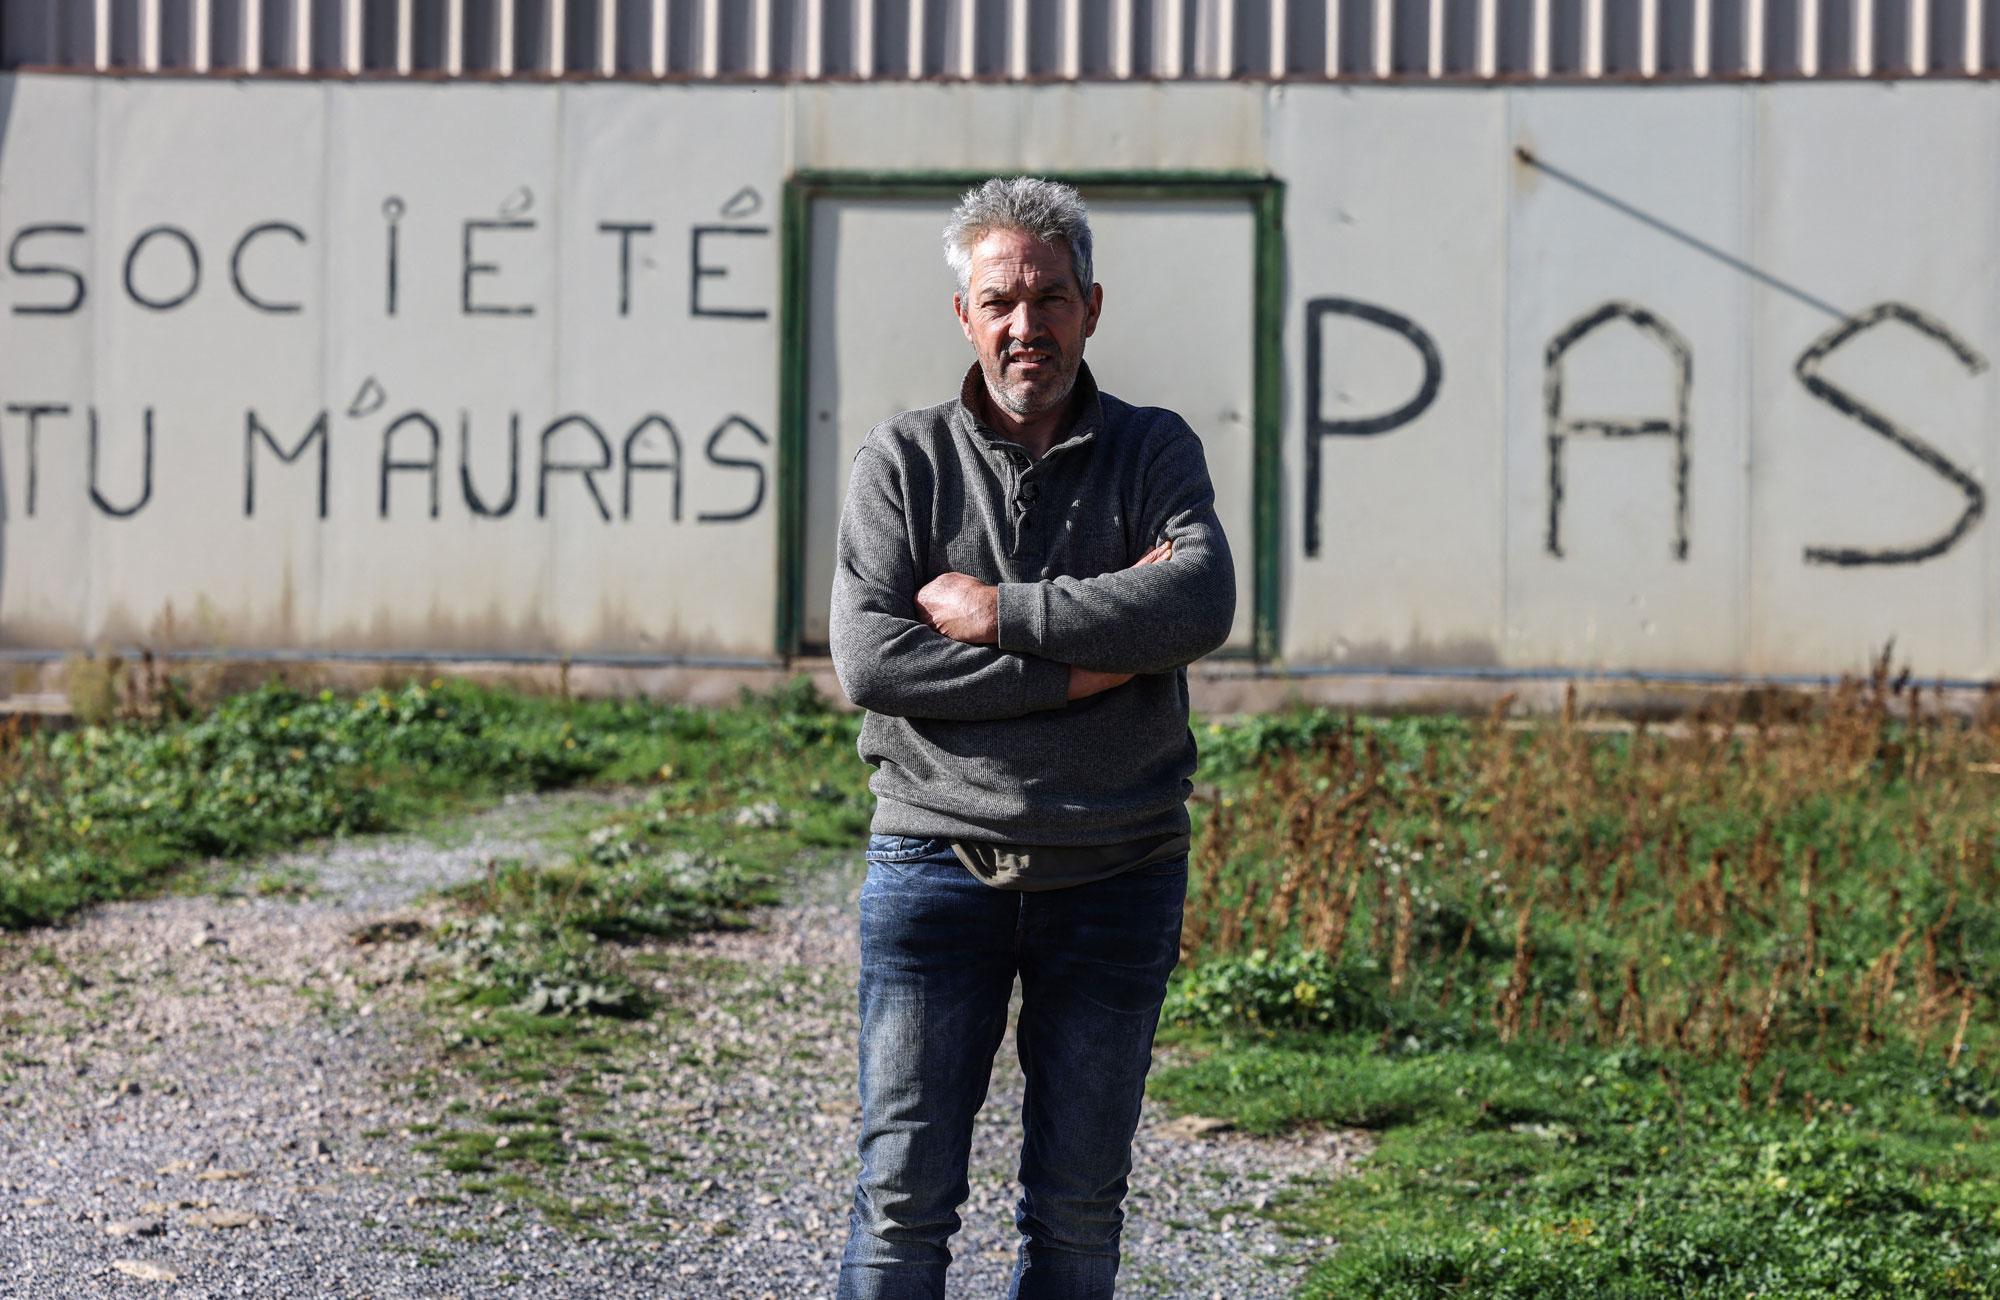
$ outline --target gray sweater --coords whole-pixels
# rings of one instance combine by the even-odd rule
[[[1186,804],[1196,760],[1185,665],[1225,642],[1236,610],[1234,572],[1199,438],[1176,413],[1102,395],[1084,362],[1075,381],[1082,414],[1039,461],[976,416],[980,370],[971,366],[956,400],[896,415],[872,429],[853,461],[838,531],[828,636],[836,673],[851,702],[866,711],[857,751],[873,767],[874,833],[1047,845],[1104,845],[1189,827]],[[950,570],[998,585],[998,646],[951,640],[922,622],[913,597],[926,582]],[[1137,674],[1129,682],[1074,702],[1067,701],[1068,666]],[[1171,558],[1128,571],[1127,566],[1165,537],[1174,542]]]

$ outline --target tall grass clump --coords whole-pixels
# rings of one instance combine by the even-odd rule
[[[1260,751],[1204,801],[1183,948],[1196,970],[1218,958],[1262,952],[1257,963],[1319,961],[1366,1011],[1355,1017],[1388,1032],[1448,1022],[1507,1041],[1530,1035],[1558,1044],[1637,1045],[1741,1062],[1748,1088],[1775,1044],[1808,1045],[1825,1060],[1895,1042],[1948,1065],[1989,1060],[2000,976],[1992,960],[2000,945],[2000,713],[1969,721],[1923,714],[1919,692],[1877,676],[1843,685],[1804,721],[1695,719],[1666,729],[1587,730],[1571,715],[1544,725],[1510,726],[1498,709],[1481,723],[1312,718],[1302,743]],[[1310,1001],[1278,1016],[1311,1023]]]

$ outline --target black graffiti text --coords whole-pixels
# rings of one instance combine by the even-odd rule
[[[523,186],[492,216],[466,217],[414,212],[401,196],[389,195],[380,202],[380,296],[373,308],[384,318],[401,318],[412,308],[412,287],[438,288],[450,275],[452,312],[465,318],[534,318],[547,314],[558,286],[547,266],[556,255],[548,223],[533,213],[532,197]],[[308,314],[322,254],[304,226],[274,216],[220,232],[164,221],[112,236],[115,300],[149,314],[171,315],[219,293],[256,316]],[[108,236],[84,221],[48,221],[16,226],[5,238],[11,314],[22,317],[72,317],[93,301],[93,246]],[[735,222],[691,224],[680,232],[686,275],[678,304],[689,319],[763,321],[771,317],[771,305],[739,286],[756,259],[770,256],[772,227]],[[646,304],[641,270],[655,267],[659,243],[672,237],[655,222],[620,215],[589,221],[571,238],[600,240],[613,274],[601,311],[614,319],[629,318]],[[676,305],[656,297],[655,309]]]
[[[374,519],[496,519],[574,514],[577,506],[606,525],[642,521],[707,525],[735,523],[760,514],[768,494],[770,437],[743,413],[727,413],[691,443],[672,419],[657,411],[614,423],[577,410],[531,424],[518,410],[493,419],[462,409],[447,417],[422,409],[390,410],[378,405],[368,422],[324,408],[290,416],[254,407],[244,410],[240,426],[241,515],[250,519],[292,509],[271,501],[273,489],[306,481],[320,521],[332,515],[336,465],[353,465],[361,454],[371,459],[368,492],[338,493],[342,502],[366,500]],[[22,518],[35,519],[49,507],[46,466],[52,451],[81,441],[85,499],[102,516],[127,520],[155,503],[155,466],[161,455],[184,449],[189,431],[143,406],[133,431],[91,407],[54,400],[0,404],[0,427],[20,431],[23,454],[19,488]],[[0,464],[0,484],[13,481]]]
[[[87,472],[85,481],[89,503],[102,515],[123,520],[138,515],[153,499],[156,434],[155,409],[148,405],[141,411],[137,476],[138,486],[122,500],[114,500],[106,485],[113,474],[106,462],[111,458],[105,446],[113,437],[95,404],[84,407]],[[68,421],[73,414],[71,404],[55,402],[6,403],[5,415],[19,418],[25,426],[23,515],[27,518],[36,518],[41,504],[41,464],[44,448],[44,424]],[[58,436],[71,430],[57,429]]]
[[[1551,556],[1562,559],[1561,522],[1565,492],[1564,451],[1569,438],[1590,435],[1608,438],[1667,437],[1673,441],[1674,455],[1671,489],[1674,505],[1673,559],[1684,561],[1689,551],[1688,526],[1690,461],[1688,415],[1693,379],[1692,349],[1675,329],[1646,308],[1622,301],[1611,301],[1573,321],[1548,342],[1544,356],[1543,393],[1548,483],[1545,549]],[[1669,417],[1645,419],[1583,418],[1571,416],[1564,406],[1566,367],[1569,351],[1600,329],[1618,320],[1627,323],[1666,354],[1673,369],[1674,412]]]
[[[1685,562],[1691,546],[1694,352],[1688,340],[1659,313],[1636,303],[1613,299],[1579,316],[1551,337],[1543,351],[1542,410],[1547,472],[1545,551],[1556,560],[1568,555],[1561,524],[1569,491],[1563,458],[1568,441],[1578,436],[1614,438],[1660,437],[1670,440],[1673,456],[1668,491],[1673,523],[1670,557]],[[1316,297],[1305,303],[1303,547],[1306,557],[1319,556],[1322,544],[1322,441],[1329,436],[1380,436],[1416,422],[1434,404],[1443,382],[1444,364],[1432,336],[1413,320],[1386,307],[1341,297]],[[1947,350],[1970,375],[1984,373],[1989,363],[1949,326],[1907,303],[1880,303],[1844,319],[1812,341],[1793,365],[1798,380],[1811,397],[1884,439],[1955,489],[1964,503],[1934,536],[1900,546],[1808,545],[1803,552],[1806,563],[1842,566],[1916,564],[1942,556],[1964,539],[1984,515],[1985,490],[1976,477],[1927,438],[1825,377],[1826,360],[1860,335],[1888,321],[1901,322]],[[1582,340],[1616,321],[1630,325],[1665,356],[1673,378],[1671,410],[1648,418],[1588,418],[1570,412],[1565,396],[1570,353]],[[1363,418],[1333,420],[1324,416],[1323,323],[1328,316],[1347,316],[1387,330],[1406,340],[1422,360],[1423,377],[1410,397],[1396,408]],[[1496,437],[1502,420],[1495,412]]]
[[[1432,337],[1412,320],[1384,307],[1342,297],[1318,297],[1305,303],[1306,348],[1305,387],[1305,501],[1303,515],[1303,548],[1307,557],[1318,556],[1321,546],[1321,442],[1327,436],[1364,437],[1388,433],[1416,420],[1436,399],[1443,380],[1443,359]],[[1387,330],[1402,338],[1416,351],[1424,368],[1416,391],[1399,407],[1371,416],[1352,419],[1331,419],[1324,417],[1323,322],[1327,316],[1348,316]]]

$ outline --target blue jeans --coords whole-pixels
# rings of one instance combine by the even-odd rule
[[[860,901],[860,1169],[839,1280],[842,1300],[898,1300],[943,1297],[949,1238],[960,1225],[973,1121],[985,1098],[1017,973],[1024,994],[1015,1037],[1026,1084],[1017,1224],[1023,1235],[1009,1296],[1086,1300],[1113,1295],[1131,1148],[1166,981],[1177,961],[1187,870],[1185,856],[1074,887],[1034,892],[996,889],[975,878],[956,858],[947,840],[874,835],[866,851],[868,870]]]

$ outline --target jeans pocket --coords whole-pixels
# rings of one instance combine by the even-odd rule
[[[893,863],[913,861],[949,849],[949,841],[939,837],[912,837],[908,836],[871,834],[864,855],[868,861]]]

